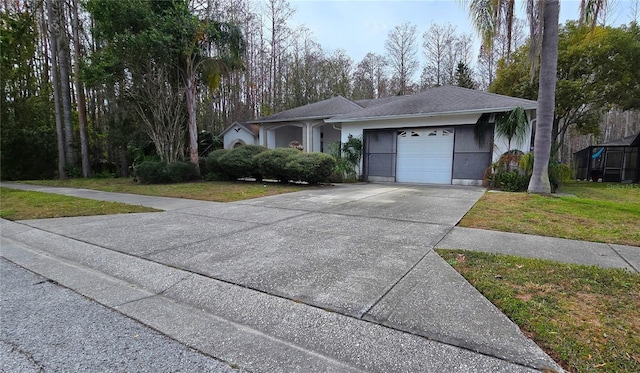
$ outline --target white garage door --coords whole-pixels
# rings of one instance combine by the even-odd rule
[[[451,184],[451,178],[453,158],[454,132],[452,128],[437,129],[427,128],[400,130],[397,135],[397,149],[396,182],[430,183],[439,184]]]

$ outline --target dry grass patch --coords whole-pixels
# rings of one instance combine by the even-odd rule
[[[459,226],[538,235],[636,246],[640,246],[640,187],[597,183],[572,183],[562,187],[562,191],[576,195],[576,197],[565,196],[561,197],[553,196],[530,195],[525,193],[486,193],[461,221]]]
[[[456,250],[438,250],[439,254],[522,329],[524,333],[530,337],[566,369],[572,372],[640,372],[640,275],[617,269],[604,269],[595,267],[564,264],[542,260]]]
[[[20,182],[27,184],[89,189],[112,192],[138,194],[143,195],[193,199],[218,202],[230,202],[280,194],[304,190],[311,187],[303,185],[293,185],[270,183],[242,182],[201,182],[170,184],[149,185],[137,184],[130,178],[113,178],[111,179],[80,179],[58,180],[26,181]]]
[[[9,220],[20,220],[78,216],[86,216],[161,211],[151,208],[121,203],[99,201],[93,200],[39,192],[17,190],[6,188],[0,188],[0,217]]]

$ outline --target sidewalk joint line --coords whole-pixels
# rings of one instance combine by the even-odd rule
[[[417,266],[429,253],[433,251],[433,246],[427,250],[425,254],[420,257],[395,283],[391,286],[376,300],[370,305],[367,309],[360,313],[359,319],[362,319],[384,298]]]
[[[612,244],[608,243],[607,242],[607,246],[614,252],[626,263],[633,269],[637,272],[635,273],[640,273],[640,269],[637,268],[622,255],[614,248]]]

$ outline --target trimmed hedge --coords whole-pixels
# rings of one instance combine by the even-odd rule
[[[279,149],[270,150],[260,153],[254,157],[254,160],[257,172],[264,178],[277,180],[281,182],[287,182],[290,180],[294,179],[286,166],[292,160],[299,155],[302,154],[300,150],[291,148],[277,148]]]
[[[304,153],[296,149],[288,148],[268,149],[262,146],[250,145],[245,145],[229,150],[220,149],[211,153],[205,160],[205,172],[207,180],[234,180],[240,178],[252,177],[259,181],[265,178],[277,180],[281,182],[296,181],[308,182],[310,184],[325,182],[335,169],[335,159],[329,155],[322,153]]]
[[[325,182],[334,171],[336,166],[335,159],[329,155],[323,153],[316,152],[312,153],[301,153],[295,157],[286,164],[286,168],[292,180],[301,181],[305,181],[311,184],[315,184]]]
[[[207,180],[217,180],[221,181],[231,179],[226,173],[219,160],[222,156],[226,154],[230,150],[222,149],[218,149],[208,154],[205,160],[205,169],[203,173]]]
[[[244,145],[230,150],[218,158],[219,164],[225,174],[234,179],[246,177],[253,177],[259,180],[263,177],[258,173],[253,157],[267,150],[266,147],[254,145]]]
[[[140,164],[135,167],[135,174],[139,182],[143,184],[150,184],[173,183],[185,182],[195,180],[198,178],[197,170],[193,164],[188,162],[178,162],[168,164],[164,162],[148,161]]]

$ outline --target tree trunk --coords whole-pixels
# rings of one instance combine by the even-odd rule
[[[80,74],[79,67],[81,58],[80,51],[79,25],[78,8],[77,0],[73,0],[73,29],[74,47],[76,59],[74,66],[74,76],[77,93],[77,100],[79,127],[79,131],[81,147],[82,173],[85,178],[89,177],[91,172],[90,167],[87,134],[87,123],[86,102],[84,88],[79,76]]]
[[[543,194],[551,193],[548,170],[548,166],[550,158],[554,114],[558,51],[559,7],[559,0],[549,0],[544,3],[543,21],[543,28],[538,100],[536,131],[534,146],[534,162],[532,175],[528,189],[528,193]]]
[[[49,20],[49,33],[51,48],[51,77],[54,100],[55,111],[56,129],[58,149],[58,173],[60,179],[66,179],[65,164],[65,156],[64,135],[62,125],[62,120],[59,84],[57,68],[57,41],[55,28],[56,26],[52,2],[55,0],[47,0],[47,16]]]
[[[186,73],[187,77],[187,85],[186,96],[187,100],[188,122],[189,146],[190,161],[193,163],[196,169],[198,176],[200,176],[198,145],[198,130],[196,120],[196,79],[194,70],[192,65],[192,61],[188,60],[187,63],[187,69]]]
[[[57,1],[57,11],[54,7],[54,13],[57,17],[53,20],[57,25],[56,31],[57,51],[59,66],[60,90],[62,105],[62,116],[64,125],[65,139],[65,158],[67,166],[74,166],[73,140],[71,106],[71,99],[70,92],[71,90],[69,78],[70,64],[68,39],[64,28],[65,22],[64,5],[64,1]]]

